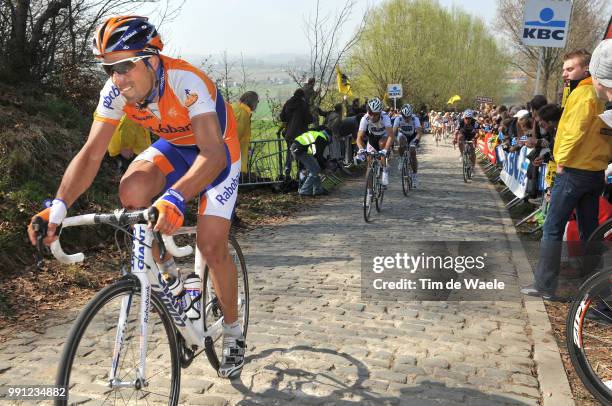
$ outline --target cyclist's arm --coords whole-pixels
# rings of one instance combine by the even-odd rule
[[[193,164],[190,169],[171,187],[180,193],[188,201],[200,193],[206,186],[211,184],[215,179],[226,167],[226,154],[224,144],[216,111],[195,115],[191,120],[196,143],[200,151]]]
[[[415,117],[414,121],[416,133],[417,133],[416,138],[419,142],[423,133],[422,123],[421,122],[418,117]]]
[[[365,149],[365,145],[364,138],[367,127],[367,117],[365,114],[361,119],[359,123],[357,137],[356,141],[357,145],[360,149]]]
[[[356,142],[358,147],[361,149],[365,149],[364,136],[365,132],[361,130],[359,130],[357,136]]]
[[[107,122],[94,121],[91,127],[88,139],[85,144],[72,160],[65,172],[58,190],[55,197],[64,201],[67,207],[70,207],[78,197],[88,189],[92,183],[99,169],[115,129],[115,125]],[[45,244],[50,244],[58,238],[55,233],[58,224],[48,223],[47,237],[43,240]],[[36,246],[36,235],[32,228],[28,226],[28,234],[32,244]]]
[[[387,151],[390,151],[394,143],[395,138],[393,128],[391,127],[387,127],[386,130],[387,135],[387,139],[386,143],[385,148]]]
[[[116,127],[113,123],[93,121],[88,138],[85,144],[72,160],[65,172],[58,190],[56,197],[64,201],[69,208],[80,195],[86,191],[91,185],[99,169],[108,147]]]

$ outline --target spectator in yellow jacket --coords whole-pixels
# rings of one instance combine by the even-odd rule
[[[119,124],[116,128],[114,132],[108,147],[108,152],[111,157],[118,157],[118,164],[121,171],[125,171],[133,159],[139,154],[151,145],[150,133],[145,129],[128,118],[125,114],[121,119]]]
[[[604,109],[603,101],[597,97],[592,78],[589,76],[579,82],[576,88],[570,93],[559,123],[555,140],[553,153],[557,166],[555,180],[551,194],[551,200],[543,229],[543,235],[541,240],[539,261],[535,274],[535,283],[521,290],[523,294],[550,298],[554,296],[557,287],[561,257],[561,245],[565,228],[572,212],[575,208],[578,222],[581,240],[586,241],[598,225],[599,199],[605,185],[605,171],[612,156],[612,138],[603,134],[602,129],[605,125],[599,117]],[[576,63],[582,67],[589,65],[590,56],[578,55]]]
[[[238,136],[241,148],[241,173],[248,173],[249,153],[249,146],[251,138],[251,118],[259,103],[259,98],[257,93],[253,91],[247,91],[240,97],[239,102],[233,103],[232,106],[236,119]]]

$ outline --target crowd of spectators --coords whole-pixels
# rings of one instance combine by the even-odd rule
[[[603,120],[605,110],[612,110],[612,94],[606,86],[612,86],[612,40],[605,40],[596,49],[593,56],[584,49],[566,54],[563,59],[563,78],[565,85],[561,104],[550,103],[544,95],[537,95],[524,105],[507,106],[482,105],[477,119],[481,128],[490,130],[494,135],[490,140],[492,147],[499,145],[507,152],[518,152],[524,147],[528,147],[527,190],[528,197],[537,197],[541,192],[538,187],[538,173],[543,164],[547,164],[546,190],[543,197],[547,208],[539,254],[539,262],[535,271],[534,283],[522,289],[522,293],[548,299],[556,297],[561,264],[562,243],[568,222],[574,212],[578,224],[580,240],[586,241],[599,224],[600,200],[605,189],[607,177],[605,173],[612,158],[612,140],[609,127]],[[595,262],[584,260],[580,272],[584,274],[592,272]]]
[[[549,298],[555,295],[560,268],[561,246],[566,225],[574,210],[578,223],[581,240],[585,241],[598,225],[599,203],[607,179],[605,171],[612,158],[612,140],[610,126],[612,120],[612,40],[605,40],[597,48],[593,57],[585,49],[566,54],[563,59],[563,78],[565,85],[560,104],[551,102],[543,95],[536,95],[523,105],[506,105],[481,104],[476,119],[482,134],[493,133],[489,140],[491,147],[500,146],[508,153],[517,152],[524,147],[528,147],[527,194],[529,198],[543,197],[549,208],[544,222],[539,261],[534,284],[523,289],[522,293]],[[317,175],[320,170],[339,169],[350,165],[354,154],[353,147],[361,118],[366,112],[366,100],[355,99],[334,105],[329,111],[319,108],[320,90],[315,88],[315,81],[312,77],[303,87],[298,88],[282,108],[280,118],[283,123],[282,134],[286,142],[287,150],[284,169],[285,179],[290,179],[295,157],[301,170],[305,165]],[[458,121],[458,112],[442,113],[428,112],[423,107],[418,115],[424,128],[447,117],[450,122]],[[310,137],[297,138],[309,132],[317,140],[318,154],[313,160],[304,155],[308,145],[302,145]],[[545,163],[548,172],[545,192],[539,190],[538,174]],[[316,179],[307,186],[314,185],[315,195],[324,193]],[[392,118],[399,113],[388,107],[387,112]],[[327,146],[322,157],[322,139]],[[324,132],[324,137],[316,136]]]

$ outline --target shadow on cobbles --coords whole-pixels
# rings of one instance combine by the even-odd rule
[[[235,404],[242,405],[262,404],[267,405],[305,404],[330,405],[379,405],[440,406],[449,405],[526,406],[527,403],[506,396],[488,394],[475,389],[450,387],[440,382],[425,380],[412,384],[403,384],[393,383],[394,389],[390,390],[388,381],[372,379],[371,372],[363,362],[348,354],[329,349],[306,346],[296,346],[288,348],[271,348],[247,357],[248,364],[258,363],[257,370],[251,376],[243,373],[240,380],[231,381],[232,386],[245,396]],[[326,365],[319,362],[322,356],[331,361]],[[288,357],[294,357],[294,362],[286,362]],[[311,364],[310,370],[302,369]],[[320,371],[314,372],[318,365]],[[267,375],[267,379],[259,379]]]

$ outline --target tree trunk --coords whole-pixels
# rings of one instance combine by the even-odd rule
[[[29,76],[29,68],[28,57],[30,53],[28,48],[27,37],[27,24],[28,12],[30,5],[30,0],[17,0],[13,14],[13,28],[11,37],[8,46],[9,55],[8,60],[9,72],[12,77],[16,78]]]

